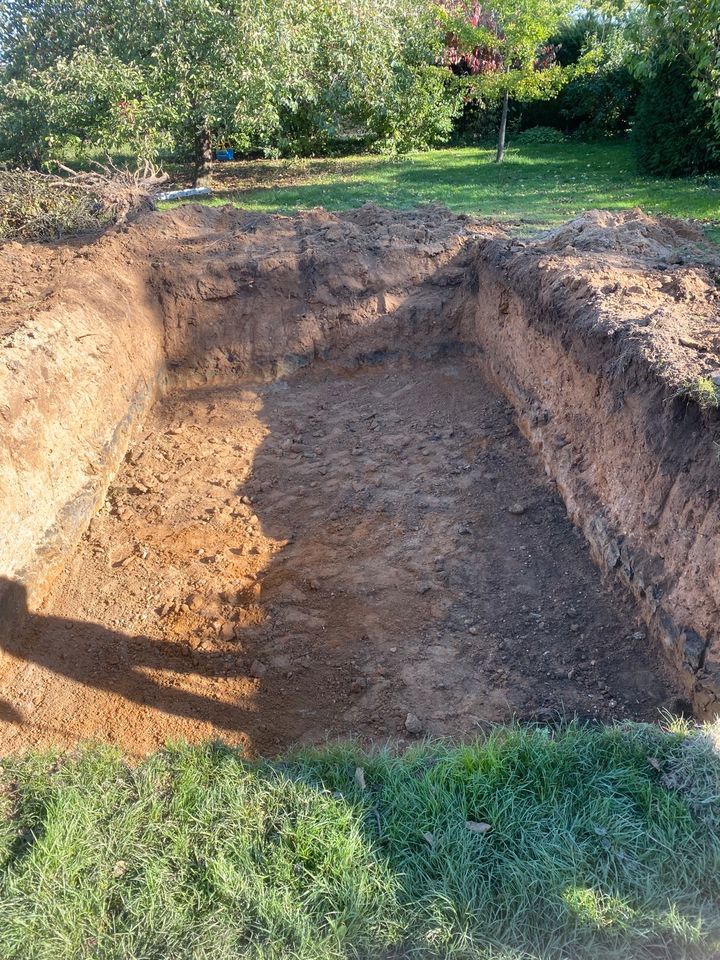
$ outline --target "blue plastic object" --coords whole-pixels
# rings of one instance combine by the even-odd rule
[[[226,149],[220,149],[215,151],[215,157],[217,161],[230,161],[234,160],[234,151],[231,147]]]

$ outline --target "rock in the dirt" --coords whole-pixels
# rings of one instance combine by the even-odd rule
[[[198,610],[203,604],[204,600],[202,595],[198,592],[194,592],[188,596],[187,600],[187,604],[191,610]]]
[[[417,735],[421,734],[424,730],[424,724],[414,713],[408,713],[405,720],[405,728],[409,733]]]
[[[508,512],[512,515],[518,516],[524,514],[526,511],[526,507],[522,503],[516,502],[508,506]]]
[[[416,589],[418,594],[422,595],[428,593],[431,589],[431,584],[426,582],[422,582],[417,585]]]
[[[267,670],[267,666],[263,662],[259,660],[255,660],[251,665],[250,670],[250,675],[255,678],[263,678],[266,674]]]

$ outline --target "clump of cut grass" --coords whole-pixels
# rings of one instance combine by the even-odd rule
[[[720,950],[720,838],[711,799],[718,785],[720,757],[706,733],[683,726],[666,730],[643,725],[590,729],[571,724],[562,730],[499,728],[485,740],[462,746],[431,742],[399,755],[388,750],[366,753],[351,744],[298,753],[277,761],[249,761],[221,744],[165,749],[133,768],[113,751],[93,747],[72,756],[33,755],[6,761],[0,779],[0,957],[27,960],[166,958],[188,960],[442,957],[497,960],[710,958]]]
[[[693,379],[684,381],[673,394],[671,399],[680,399],[695,402],[703,411],[720,408],[720,392],[714,381],[710,377],[699,376]]]

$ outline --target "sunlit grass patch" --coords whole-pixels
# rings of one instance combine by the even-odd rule
[[[499,728],[484,740],[460,746],[432,742],[398,755],[390,750],[368,753],[350,744],[302,752],[274,761],[248,761],[221,744],[169,748],[132,767],[114,752],[95,747],[71,756],[31,756],[6,760],[0,779],[0,957],[24,959],[214,958],[376,958],[423,957],[566,960],[710,958],[720,950],[720,840],[717,815],[720,758],[710,734],[686,726],[665,730],[643,725],[587,728],[571,725],[561,730]]]
[[[712,235],[720,236],[720,184],[717,177],[693,177],[678,179],[658,179],[637,172],[630,144],[620,141],[587,144],[571,141],[566,143],[511,146],[503,165],[493,163],[494,150],[480,147],[452,148],[396,157],[369,156],[275,161],[251,161],[217,166],[214,203],[230,203],[249,209],[271,213],[295,211],[320,206],[333,210],[345,210],[369,202],[403,210],[424,203],[442,203],[454,211],[495,218],[528,229],[559,224],[591,208],[618,210],[640,207],[647,212],[704,221]]]

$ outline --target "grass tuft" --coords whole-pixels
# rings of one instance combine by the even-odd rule
[[[699,376],[694,379],[684,381],[672,395],[670,399],[680,399],[694,402],[704,411],[716,409],[720,406],[720,392],[714,381],[710,377]]]
[[[399,755],[389,750],[367,753],[350,744],[303,752],[275,761],[249,761],[221,744],[169,747],[133,768],[112,750],[91,747],[71,756],[31,755],[7,760],[0,776],[0,958],[29,960],[164,958],[187,960],[443,957],[497,960],[710,958],[720,951],[719,732],[678,726],[664,730],[646,725],[589,728],[571,724],[562,730],[499,728],[485,740],[461,746],[430,742]]]

